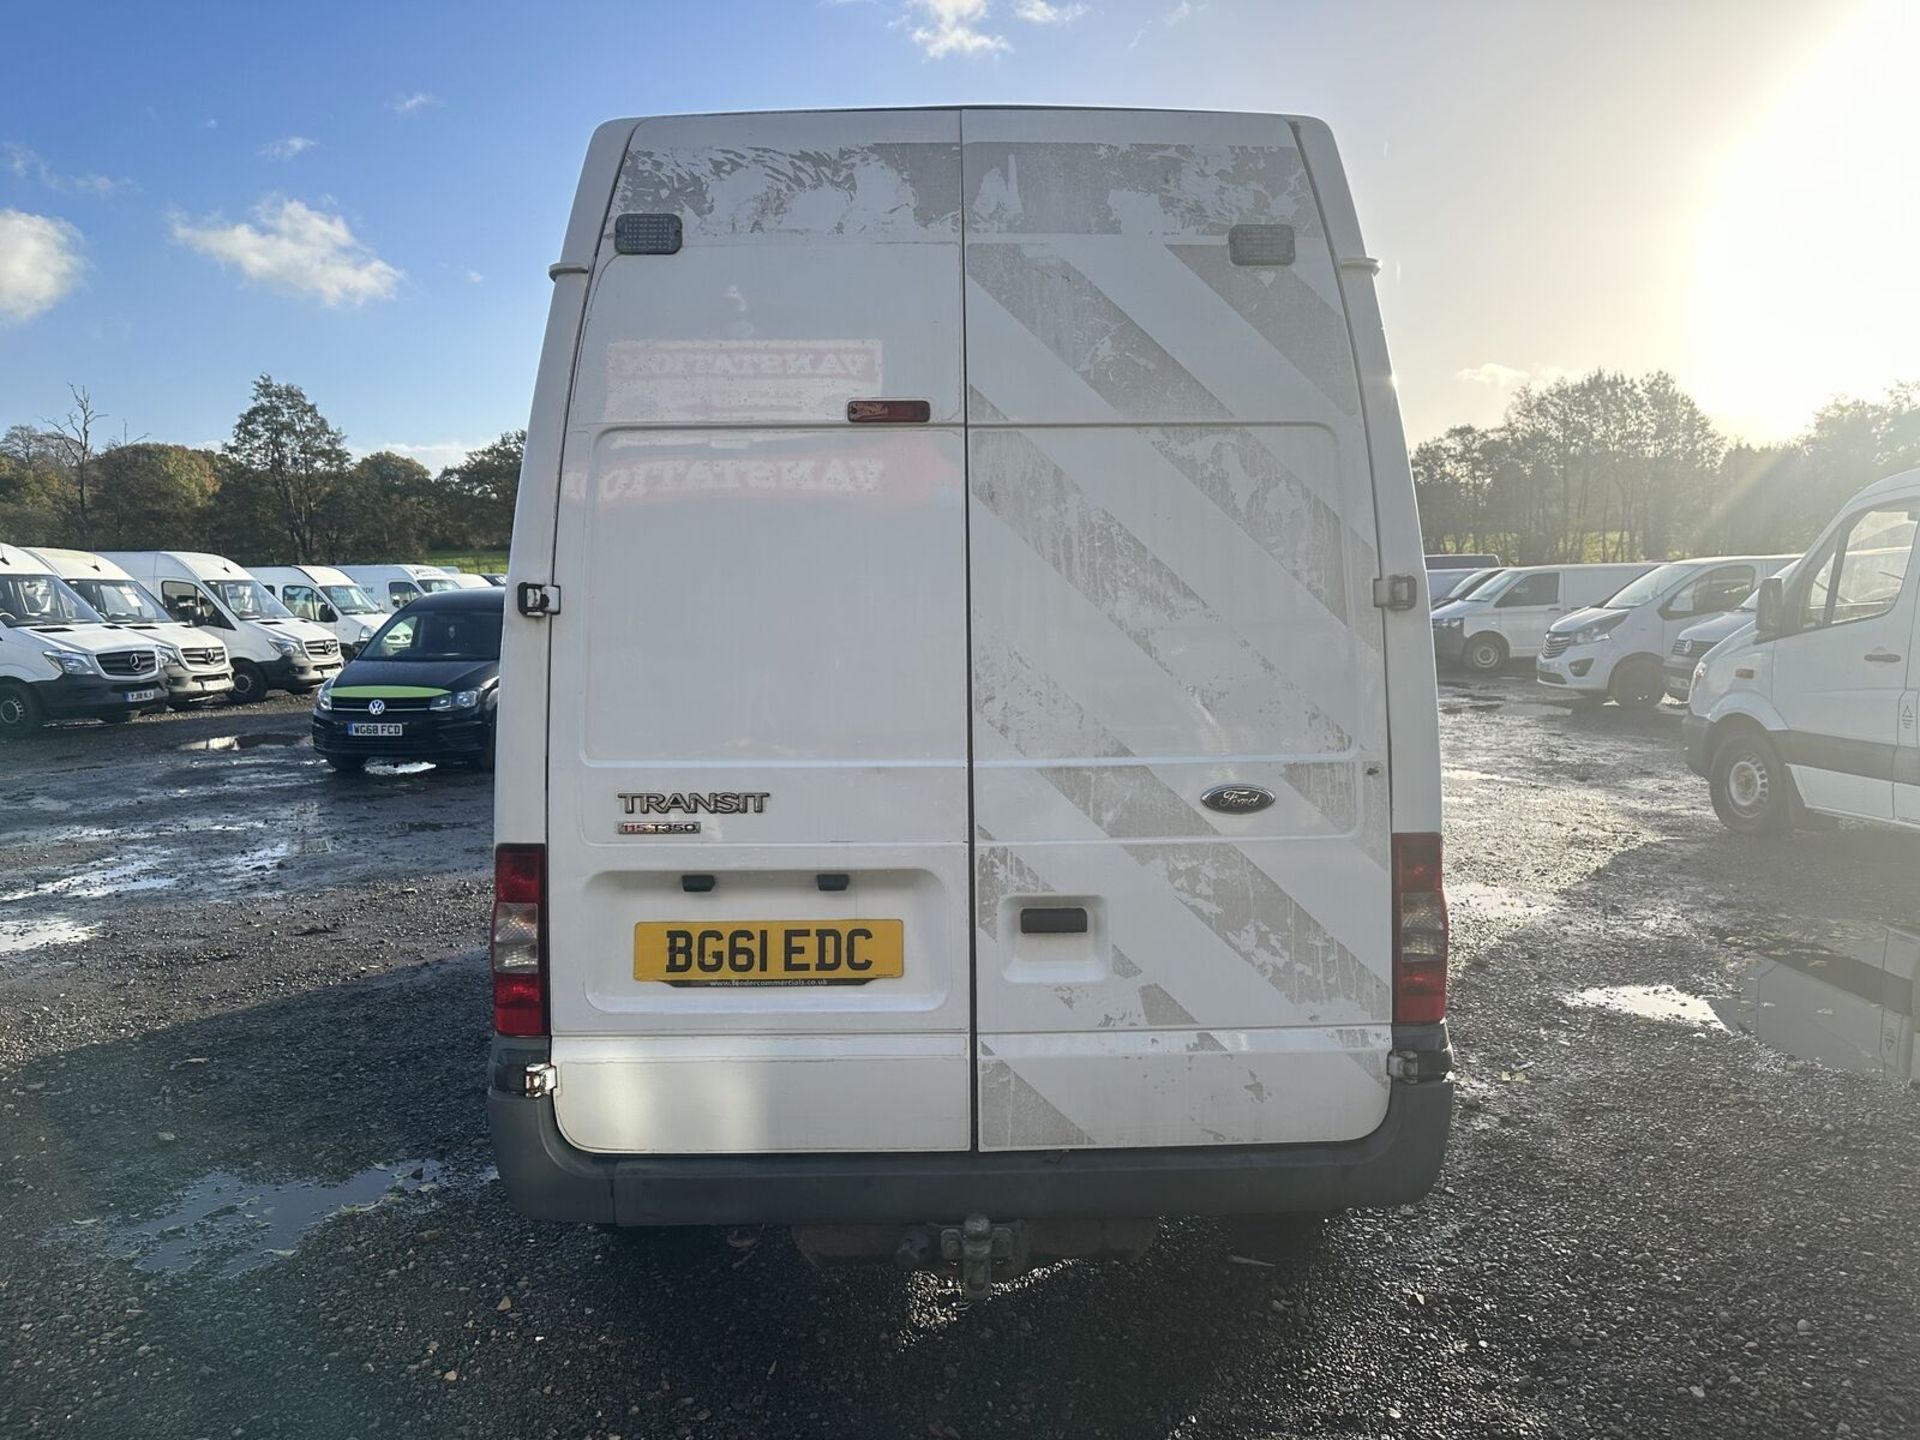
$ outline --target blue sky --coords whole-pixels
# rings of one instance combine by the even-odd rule
[[[0,426],[63,414],[68,381],[88,385],[114,430],[200,444],[224,438],[259,372],[302,384],[359,450],[404,446],[434,466],[524,420],[558,244],[585,140],[598,122],[618,115],[732,109],[1013,101],[1302,111],[1330,119],[1341,142],[1380,282],[1411,439],[1461,420],[1493,421],[1516,383],[1597,365],[1673,369],[1726,424],[1757,439],[1791,434],[1823,398],[1920,374],[1920,284],[1899,267],[1830,265],[1826,253],[1882,254],[1920,233],[1908,144],[1919,7],[1902,0],[1691,0],[1691,4],[1221,0],[638,0],[623,4],[101,4],[40,0],[10,7],[0,118]]]

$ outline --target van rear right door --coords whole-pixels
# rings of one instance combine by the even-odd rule
[[[1391,1039],[1389,825],[1382,615],[1371,603],[1377,536],[1368,446],[1342,291],[1314,186],[1295,129],[1284,117],[1005,109],[964,112],[966,323],[979,1145],[985,1151],[1343,1141],[1370,1133],[1385,1116]]]

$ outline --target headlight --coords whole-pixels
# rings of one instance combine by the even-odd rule
[[[62,650],[48,650],[42,652],[44,658],[64,673],[70,675],[92,675],[98,672],[92,658],[84,653]]]
[[[1584,627],[1574,633],[1573,643],[1580,644],[1593,643],[1609,639],[1611,627],[1601,627],[1596,625]]]
[[[270,644],[281,656],[290,658],[300,653],[301,647],[294,641],[278,636],[270,636]]]
[[[1690,683],[1691,687],[1699,687],[1704,681],[1706,670],[1706,665],[1704,659],[1696,664],[1693,670]]]
[[[334,680],[330,676],[319,688],[316,696],[315,707],[317,711],[332,711],[332,691]]]
[[[1434,617],[1432,623],[1435,628],[1457,628],[1463,625],[1463,617],[1454,616],[1454,617]]]
[[[184,655],[178,647],[167,644],[161,644],[157,647],[162,665],[185,668],[186,664]]]
[[[449,711],[459,709],[471,709],[479,703],[481,691],[475,690],[464,690],[462,691],[435,697],[430,701],[429,708],[435,711]]]

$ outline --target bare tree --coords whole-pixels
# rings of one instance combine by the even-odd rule
[[[68,383],[72,406],[63,420],[42,420],[60,439],[60,448],[74,488],[74,530],[82,548],[92,549],[93,541],[89,488],[92,464],[97,455],[93,438],[95,429],[107,416],[92,405],[89,388]]]

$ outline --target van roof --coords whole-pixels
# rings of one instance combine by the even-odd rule
[[[121,566],[99,554],[76,549],[35,546],[30,550],[65,579],[77,578],[75,572],[87,572],[109,579],[131,579]]]
[[[1860,502],[1898,497],[1910,491],[1920,495],[1920,467],[1889,475],[1860,489],[1848,503],[1849,507]]]
[[[32,550],[0,542],[0,566],[15,571],[22,571],[37,574],[44,573],[48,563]]]

